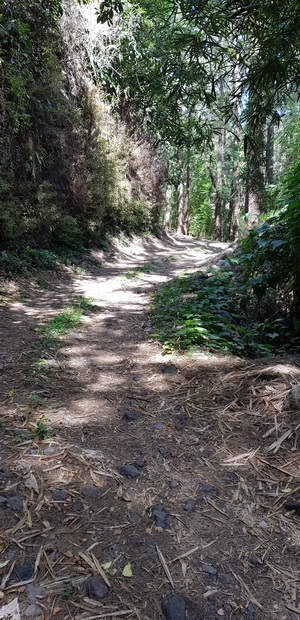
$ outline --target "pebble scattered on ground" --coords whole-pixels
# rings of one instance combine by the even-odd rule
[[[26,581],[32,578],[34,574],[34,566],[29,561],[25,561],[22,565],[19,566],[15,566],[15,567],[12,574],[12,579],[16,581]]]
[[[141,417],[141,413],[138,411],[134,410],[130,410],[125,412],[123,417],[127,420],[130,421],[136,421]]]
[[[184,508],[184,510],[188,512],[190,512],[195,508],[196,504],[196,500],[194,499],[190,499],[185,503]]]
[[[133,465],[124,465],[119,468],[119,473],[123,476],[127,477],[136,478],[140,476],[141,475],[141,471],[137,469],[138,468]]]
[[[158,505],[153,507],[152,511],[152,515],[154,518],[156,527],[164,528],[167,526],[168,522],[168,516],[161,505]]]
[[[167,620],[186,620],[186,602],[183,596],[170,594],[162,601],[161,608],[162,606],[162,611],[164,615]]]
[[[65,501],[68,497],[68,493],[64,490],[66,489],[57,488],[53,490],[52,496],[55,501]]]
[[[99,601],[107,597],[109,590],[108,586],[105,583],[100,577],[94,577],[89,580],[87,584],[87,596],[91,599]]]
[[[7,505],[13,510],[14,510],[18,512],[23,510],[23,501],[20,495],[16,495],[9,497],[7,500]]]

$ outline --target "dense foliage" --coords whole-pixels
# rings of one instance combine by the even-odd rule
[[[57,0],[45,3],[35,0],[15,2],[8,0],[2,4],[0,19],[1,96],[0,100],[1,126],[0,155],[1,159],[0,186],[1,209],[0,218],[0,244],[2,249],[14,250],[17,260],[30,262],[35,259],[40,248],[50,251],[68,248],[79,250],[92,239],[98,243],[106,233],[122,229],[127,231],[148,230],[156,224],[160,210],[162,170],[156,160],[154,150],[130,128],[114,119],[100,89],[100,80],[91,81],[91,70],[85,65],[88,53],[85,37],[89,26],[75,1],[63,4]]]

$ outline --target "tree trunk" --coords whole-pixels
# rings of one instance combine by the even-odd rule
[[[269,125],[267,129],[267,133],[266,156],[266,180],[268,184],[273,184],[274,180],[274,125]]]
[[[235,241],[237,237],[238,229],[239,203],[238,180],[237,178],[238,174],[238,170],[239,166],[237,160],[233,164],[231,185],[230,194],[229,211],[227,231],[227,241]]]
[[[264,140],[264,128],[262,124],[254,123],[250,117],[247,127],[247,132],[250,139],[246,154],[246,182],[245,205],[245,214],[248,214],[248,224],[249,228],[257,225],[258,217],[263,211],[265,200],[265,190],[264,167],[265,163]],[[250,96],[249,111],[251,114],[251,98]]]
[[[183,234],[188,234],[189,229],[190,217],[190,185],[191,169],[191,165],[190,148],[187,149],[186,173],[185,189],[184,198],[184,227],[185,233]]]
[[[183,162],[182,153],[179,153],[178,157],[179,173],[177,196],[177,233],[183,235],[185,234],[184,219],[184,192],[183,169]]]
[[[222,197],[221,193],[222,183],[222,179],[224,156],[224,139],[225,135],[223,128],[218,136],[216,148],[216,162],[217,162],[215,175],[210,172],[213,185],[215,189],[215,200],[214,223],[214,240],[221,241],[222,237]]]
[[[238,182],[239,166],[238,153],[240,130],[240,125],[238,120],[239,110],[238,102],[236,102],[234,111],[235,115],[235,120],[233,124],[233,158],[232,173],[230,194],[229,207],[229,211],[227,227],[226,240],[228,241],[232,241],[236,240],[238,231],[238,218],[240,209],[239,192]]]
[[[165,211],[165,230],[170,233],[171,227],[171,205],[172,191],[171,186],[167,186],[166,190],[165,203],[166,204]]]

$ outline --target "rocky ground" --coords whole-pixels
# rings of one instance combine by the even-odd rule
[[[300,381],[300,368],[298,358],[247,360],[205,353],[167,354],[151,337],[149,311],[153,292],[175,275],[198,269],[208,270],[222,255],[225,245],[180,238],[150,239],[117,247],[115,255],[99,266],[96,259],[76,276],[63,267],[49,278],[45,289],[29,279],[16,282],[2,281],[1,339],[0,592],[0,618],[58,619],[135,618],[142,620],[242,620],[293,620],[300,616],[299,585],[299,454],[298,450],[299,412],[282,412],[282,402],[291,384]],[[41,351],[41,326],[71,303],[77,294],[93,298],[92,306],[78,326]]]

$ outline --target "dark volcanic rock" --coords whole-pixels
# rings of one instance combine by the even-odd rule
[[[60,488],[57,488],[53,490],[53,492],[52,496],[55,501],[64,501],[68,498],[68,494],[65,490]]]
[[[7,499],[7,504],[12,510],[19,511],[23,510],[23,501],[20,495],[14,495],[16,496],[12,496]]]
[[[220,581],[223,583],[229,584],[233,583],[234,580],[231,574],[227,573],[219,573],[218,577],[219,581]]]
[[[237,475],[236,472],[229,472],[228,471],[227,476],[231,481],[238,481],[239,479],[238,473]]]
[[[89,598],[95,600],[99,601],[107,597],[109,590],[108,586],[105,583],[100,577],[95,577],[90,579],[87,583],[87,594]]]
[[[162,602],[161,606],[163,614],[167,620],[186,620],[186,602],[183,596],[168,594]]]
[[[300,515],[300,497],[298,496],[294,496],[296,497],[292,497],[288,498],[284,504],[284,506],[285,510],[290,511],[294,510],[295,511]]]
[[[167,449],[164,447],[160,447],[158,450],[158,451],[162,456],[166,456],[167,454]]]
[[[139,468],[143,468],[145,464],[145,460],[143,458],[139,458],[135,460],[134,465],[135,467]]]
[[[200,488],[201,492],[205,493],[209,493],[214,491],[215,490],[213,486],[211,485],[206,483],[202,483],[201,485],[200,483]]]
[[[218,572],[216,568],[207,563],[204,563],[202,567],[203,572],[207,573],[208,574],[215,576],[217,573]]]
[[[196,504],[196,500],[194,499],[190,499],[185,503],[184,508],[184,510],[188,512],[192,511],[195,508]]]
[[[27,581],[33,577],[34,573],[34,565],[30,563],[32,562],[26,561],[23,565],[17,566],[15,566],[15,567],[12,574],[12,579],[15,581]]]
[[[141,475],[141,472],[133,465],[125,465],[119,468],[119,473],[124,476],[134,478],[136,478]]]
[[[249,559],[250,563],[254,566],[263,564],[263,562],[261,558],[255,554],[252,554]]]
[[[168,364],[164,366],[163,365],[162,372],[164,374],[169,374],[176,373],[177,371],[177,367],[173,364]]]
[[[167,526],[168,522],[168,516],[161,505],[158,505],[153,507],[152,512],[152,517],[153,515],[155,521],[155,525],[158,527],[164,528]]]
[[[141,413],[135,410],[130,410],[125,412],[123,417],[128,421],[136,421],[141,417]]]
[[[3,496],[0,496],[0,507],[6,506],[7,502],[7,498]]]

